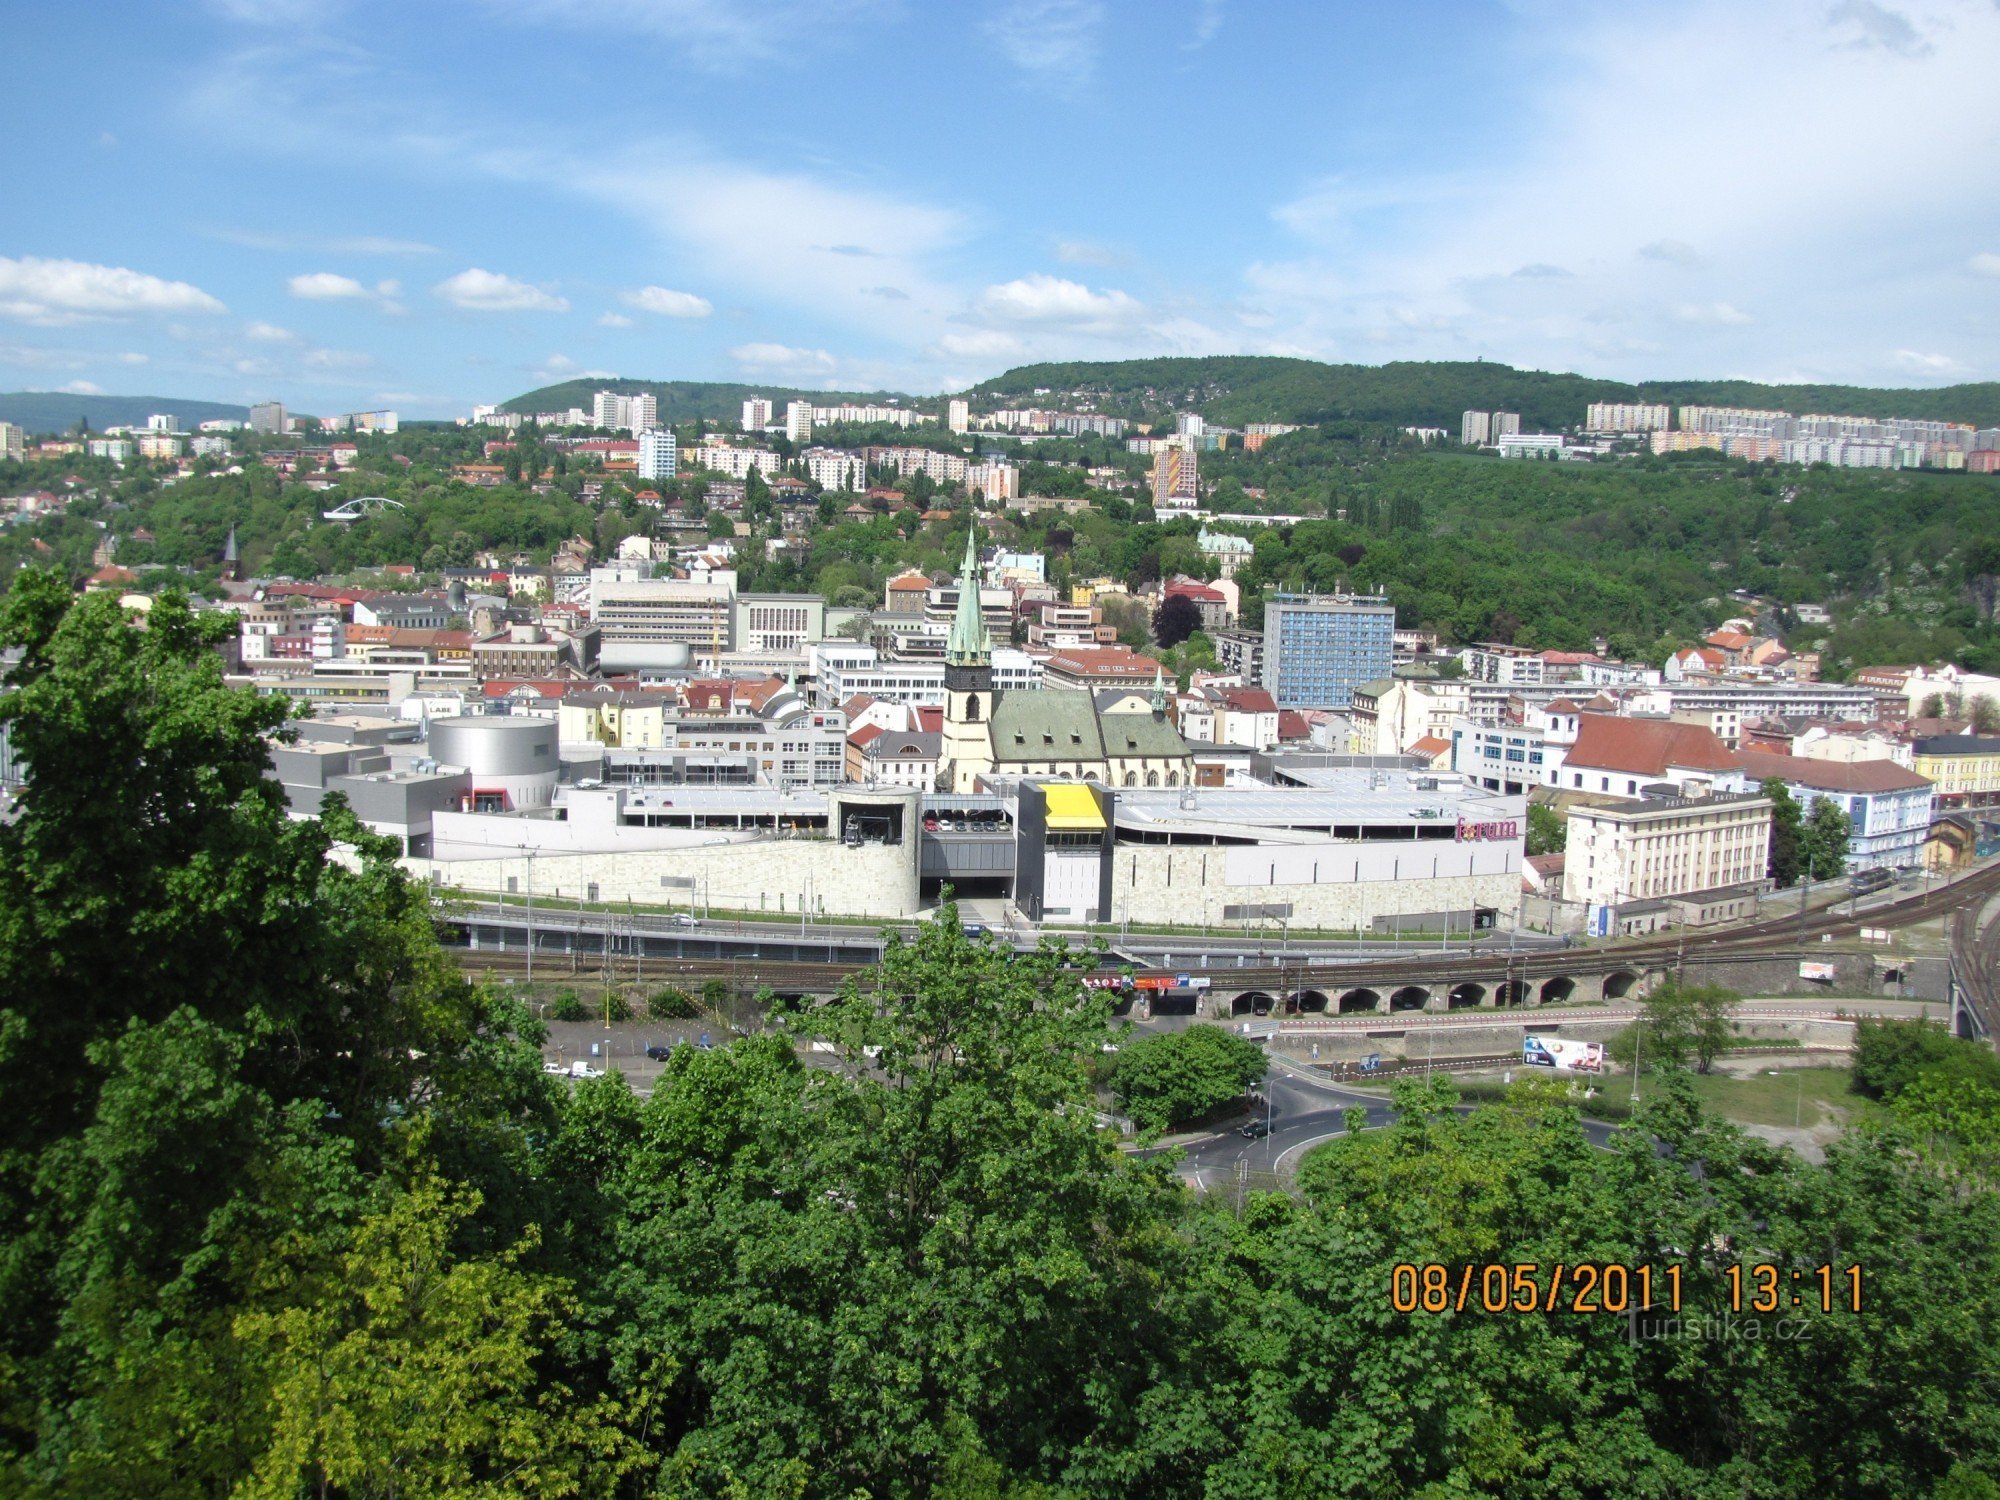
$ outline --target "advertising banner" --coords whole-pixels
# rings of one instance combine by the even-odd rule
[[[1523,1044],[1523,1061],[1525,1065],[1551,1068],[1561,1071],[1602,1073],[1604,1065],[1604,1044],[1550,1037],[1527,1036]]]

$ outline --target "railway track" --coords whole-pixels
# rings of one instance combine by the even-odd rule
[[[1979,930],[1978,917],[1990,897],[2000,893],[2000,862],[1935,889],[1852,916],[1840,913],[1841,902],[1803,914],[1782,914],[1718,932],[1684,933],[1587,949],[1490,950],[1384,959],[1313,956],[1277,965],[1207,970],[1216,978],[1242,988],[1304,987],[1319,979],[1356,987],[1419,981],[1432,985],[1460,978],[1485,980],[1503,968],[1508,978],[1525,982],[1610,966],[1643,969],[1666,959],[1730,963],[1804,947],[1824,936],[1854,936],[1862,927],[1894,929],[1948,916],[1963,983],[1973,996],[1988,1035],[2000,1036],[2000,993],[1992,979],[2000,969],[2000,922]],[[786,992],[824,990],[871,965],[744,959],[648,959],[639,967],[631,954],[613,954],[611,973],[622,981],[688,985],[714,978]],[[550,980],[573,978],[587,982],[605,973],[602,956],[538,952],[535,966]],[[460,950],[461,965],[469,972],[525,977],[526,954],[491,950]],[[1143,974],[1196,971],[1197,965],[1181,965],[1175,969],[1138,970]]]
[[[1996,985],[1996,974],[2000,974],[2000,921],[1982,921],[1988,903],[1982,902],[1958,908],[1949,919],[1949,936],[1954,976],[1973,1019],[1973,1031],[1990,1042],[2000,1046],[2000,985]]]

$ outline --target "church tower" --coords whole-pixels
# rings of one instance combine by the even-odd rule
[[[941,781],[948,791],[970,792],[974,778],[993,766],[990,725],[996,695],[993,682],[991,639],[982,615],[975,532],[969,527],[955,614],[947,640],[944,681],[946,697],[941,746]]]

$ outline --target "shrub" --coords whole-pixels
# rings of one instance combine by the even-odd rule
[[[700,1013],[700,1008],[695,998],[684,990],[668,986],[654,994],[649,1003],[649,1016],[655,1020],[680,1019],[692,1019]]]
[[[558,994],[550,1004],[548,1013],[551,1019],[564,1022],[576,1022],[588,1019],[588,1011],[574,988]]]

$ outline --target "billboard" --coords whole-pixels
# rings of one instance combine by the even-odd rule
[[[1832,963],[1822,962],[1802,961],[1799,965],[1799,977],[1825,983],[1831,983],[1836,977],[1836,969]]]
[[[1587,935],[1594,938],[1611,936],[1614,908],[1608,904],[1600,904],[1590,907],[1589,914]]]
[[[1526,1036],[1523,1043],[1523,1065],[1547,1067],[1562,1071],[1601,1073],[1604,1067],[1604,1044],[1550,1037]]]

